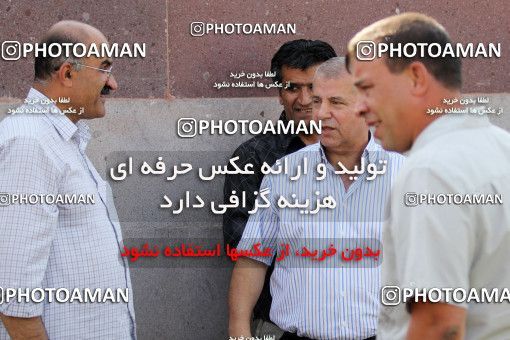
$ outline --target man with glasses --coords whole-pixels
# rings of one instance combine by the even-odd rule
[[[126,260],[120,257],[122,235],[109,186],[100,176],[84,152],[91,135],[83,120],[103,117],[105,113],[105,96],[117,88],[117,82],[111,74],[111,58],[91,57],[78,59],[66,56],[50,57],[36,56],[35,61],[35,81],[24,104],[0,123],[0,192],[13,197],[39,196],[37,202],[19,200],[0,209],[0,287],[28,292],[28,297],[0,303],[0,339],[75,339],[84,337],[99,339],[136,339],[135,321],[129,269]],[[88,46],[108,43],[105,36],[94,27],[76,21],[62,21],[51,27],[42,42],[48,44],[82,43]],[[75,299],[60,303],[55,302],[56,298],[66,298],[66,291]],[[93,199],[86,204],[74,198],[84,195]],[[128,299],[119,299],[118,291],[126,293]],[[41,303],[35,302],[33,296],[40,300],[42,290],[44,299]],[[112,299],[108,298],[108,292],[116,296]]]

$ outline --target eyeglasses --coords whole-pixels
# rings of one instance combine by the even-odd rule
[[[94,67],[82,64],[77,62],[73,62],[73,64],[79,65],[84,67],[94,69],[99,71],[105,74],[107,74],[107,76],[106,80],[108,80],[111,75],[113,66],[108,67],[110,68],[105,69]]]

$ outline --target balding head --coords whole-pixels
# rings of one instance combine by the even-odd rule
[[[47,47],[53,44],[73,44],[82,43],[88,46],[93,42],[99,40],[106,41],[105,36],[96,28],[90,25],[81,22],[70,20],[65,20],[54,24],[47,32],[41,40],[40,44],[45,43]],[[35,59],[35,79],[40,81],[49,79],[54,72],[60,68],[60,67],[67,59],[76,61],[76,58],[67,58],[63,55],[56,57],[52,57],[48,55],[46,57],[42,56],[37,56]]]
[[[57,107],[68,112],[68,118],[75,122],[81,119],[91,119],[105,116],[105,96],[118,87],[116,80],[111,74],[112,58],[106,55],[85,53],[90,50],[109,44],[104,35],[97,29],[87,24],[75,21],[61,21],[52,26],[45,35],[40,44],[46,44],[46,56],[42,53],[36,54],[35,67],[35,78],[34,88],[49,98],[68,98],[67,103],[56,103]]]
[[[48,31],[44,37],[59,36],[67,37],[70,39],[86,44],[90,44],[97,36],[101,36],[105,39],[103,34],[96,28],[90,25],[81,22],[70,20],[65,20],[57,23],[52,26]]]

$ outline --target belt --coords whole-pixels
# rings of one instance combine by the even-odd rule
[[[311,338],[298,336],[296,333],[287,332],[286,331],[280,339],[281,340],[315,340]],[[370,337],[363,340],[376,340],[376,336],[374,336]]]

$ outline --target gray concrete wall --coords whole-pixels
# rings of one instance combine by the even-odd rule
[[[509,58],[510,35],[508,22],[509,8],[504,0],[487,2],[473,1],[461,3],[428,0],[418,3],[410,1],[297,1],[287,0],[256,2],[234,1],[167,0],[141,1],[136,0],[86,1],[53,0],[43,3],[30,0],[8,1],[0,3],[0,40],[36,41],[51,24],[62,19],[82,20],[98,27],[114,42],[145,42],[149,47],[148,57],[140,60],[115,60],[114,73],[121,87],[107,103],[107,117],[89,122],[94,132],[87,154],[106,179],[108,168],[129,155],[153,159],[162,154],[169,165],[191,160],[203,167],[222,164],[235,147],[251,136],[201,136],[190,139],[178,138],[176,131],[178,118],[187,117],[202,119],[275,119],[281,110],[274,90],[214,89],[212,84],[228,79],[230,72],[262,72],[268,69],[271,56],[283,41],[300,38],[322,39],[331,43],[340,55],[344,54],[347,39],[367,24],[398,11],[420,11],[435,17],[448,29],[454,40],[465,42],[502,42],[504,58],[488,60],[466,60],[464,64],[465,93],[490,95],[491,106],[504,108],[504,114],[492,118],[494,123],[510,131]],[[227,339],[227,294],[231,265],[224,261],[204,261],[199,263],[182,263],[133,266],[132,272],[139,339]],[[112,185],[125,239],[195,239],[213,243],[221,241],[221,217],[203,211],[175,216],[157,210],[163,194],[178,196],[185,190],[192,190],[212,200],[220,200],[223,183],[222,177],[208,183],[201,183],[194,177],[184,181],[169,183],[154,177],[142,182],[134,177]],[[295,36],[214,36],[192,37],[189,32],[190,23],[195,21],[256,23],[261,22],[295,22],[298,32]],[[12,62],[0,61],[0,118],[24,97],[33,79],[31,59]]]
[[[104,119],[89,121],[93,131],[93,138],[89,146],[88,154],[100,172],[108,179],[108,169],[122,161],[129,155],[137,159],[155,160],[161,154],[168,166],[188,162],[206,169],[213,165],[226,164],[225,160],[239,144],[251,136],[199,136],[189,139],[179,138],[176,132],[178,118],[191,117],[198,119],[276,119],[280,108],[276,98],[245,98],[241,99],[192,99],[168,101],[163,100],[121,99],[108,101],[108,114]],[[171,262],[137,263],[131,267],[139,336],[141,339],[227,339],[227,292],[232,267],[229,261],[212,261],[204,259],[196,263]],[[135,242],[143,240],[169,242],[180,241],[206,245],[222,241],[221,217],[201,210],[194,215],[173,215],[158,208],[163,194],[173,197],[181,197],[184,190],[189,190],[205,198],[220,202],[224,178],[220,177],[208,183],[202,183],[196,178],[182,182],[170,183],[158,178],[142,182],[129,178],[121,183],[111,182],[125,239]],[[490,95],[490,102],[493,107],[504,107],[503,115],[491,117],[494,123],[510,132],[510,95]],[[16,104],[0,104],[0,112],[4,113]]]

